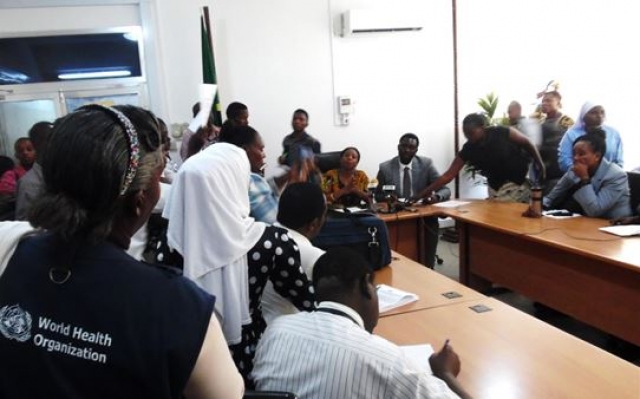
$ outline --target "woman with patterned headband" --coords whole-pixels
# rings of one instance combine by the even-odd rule
[[[152,113],[133,106],[109,107],[89,105],[57,120],[51,133],[47,151],[41,161],[46,189],[33,206],[29,220],[36,229],[23,222],[0,223],[0,350],[3,360],[0,364],[0,398],[68,397],[73,398],[179,398],[183,397],[240,398],[243,393],[242,378],[235,368],[216,318],[212,316],[215,299],[175,272],[137,262],[125,253],[132,235],[147,219],[159,196],[159,179],[164,166],[157,121]]]

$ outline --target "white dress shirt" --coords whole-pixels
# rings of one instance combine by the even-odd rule
[[[276,292],[271,281],[268,281],[261,298],[263,317],[269,325],[277,317],[282,315],[298,313],[298,309],[288,300],[284,298]],[[325,251],[314,246],[305,236],[294,230],[286,227],[278,223],[274,223],[274,225],[288,230],[288,235],[294,240],[298,247],[300,253],[301,265],[309,280],[312,281],[313,268],[317,260]]]
[[[442,380],[422,370],[406,357],[398,346],[378,336],[368,333],[363,327],[362,319],[354,310],[341,304],[332,302],[321,302],[315,312],[303,312],[278,318],[267,328],[258,345],[252,376],[258,390],[267,390],[293,392],[300,398],[311,399],[331,399],[459,398]],[[321,311],[328,308],[345,314],[339,315]]]

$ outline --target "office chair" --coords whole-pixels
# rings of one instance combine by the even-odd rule
[[[330,170],[334,169],[338,169],[340,165],[340,157],[341,151],[334,151],[321,153],[315,155],[315,161],[316,165],[321,172],[323,174]]]
[[[287,392],[271,391],[255,391],[249,390],[244,393],[243,399],[298,399],[297,395],[292,393]]]
[[[640,172],[629,171],[627,172],[629,188],[630,188],[630,201],[633,213],[637,215],[638,213],[638,207],[640,204]]]

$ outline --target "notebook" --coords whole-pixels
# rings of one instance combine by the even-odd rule
[[[382,284],[377,286],[377,291],[379,302],[379,309],[380,313],[386,312],[409,303],[417,301],[420,298],[415,294]]]

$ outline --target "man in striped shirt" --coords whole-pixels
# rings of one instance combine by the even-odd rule
[[[361,255],[345,248],[332,248],[317,260],[313,273],[313,282],[319,304],[316,312],[279,317],[267,329],[258,345],[252,377],[258,390],[286,391],[296,393],[301,399],[448,398],[471,398],[455,379],[461,367],[458,357],[447,344],[429,359],[434,375],[421,370],[406,357],[398,346],[380,337],[371,334],[378,320],[378,300],[371,268]]]

